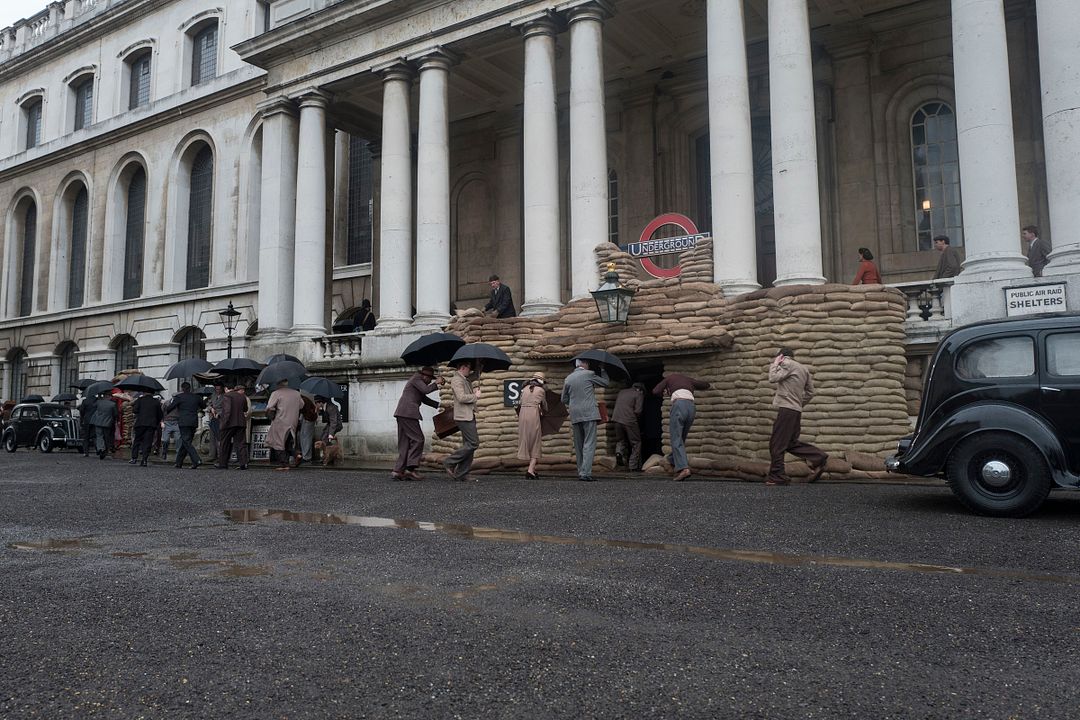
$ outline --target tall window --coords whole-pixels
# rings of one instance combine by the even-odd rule
[[[209,146],[203,146],[196,156],[192,164],[188,213],[187,289],[206,287],[209,283],[212,217],[213,174],[214,168],[213,154]]]
[[[146,50],[132,59],[130,63],[129,109],[134,109],[150,103],[151,65],[152,50]]]
[[[78,347],[74,342],[67,342],[59,356],[59,392],[66,392],[70,390],[78,378],[78,361],[77,357]]]
[[[22,245],[22,258],[20,278],[20,294],[19,315],[24,316],[30,315],[33,309],[34,278],[36,247],[36,224],[37,218],[36,207],[35,203],[29,203],[24,219]]]
[[[617,245],[619,241],[619,212],[618,179],[615,169],[609,169],[608,176],[609,216],[609,234],[608,238],[609,242]]]
[[[16,348],[9,356],[9,363],[11,375],[11,398],[17,401],[21,401],[26,395],[27,381],[27,359],[26,352],[20,348]]]
[[[915,212],[919,251],[932,249],[932,237],[943,234],[949,236],[952,246],[963,246],[963,237],[958,156],[955,117],[951,108],[943,102],[931,102],[922,106],[914,113],[911,123]]]
[[[118,374],[125,370],[134,369],[138,369],[138,359],[135,339],[129,335],[123,335],[114,340],[113,344],[115,351],[115,361],[114,374]]]
[[[141,296],[142,284],[145,223],[146,175],[140,166],[133,174],[128,186],[127,199],[127,210],[125,234],[125,251],[123,296],[125,300]]]
[[[85,278],[85,258],[88,223],[88,194],[84,185],[77,195],[72,207],[71,236],[70,240],[68,278],[68,307],[73,308],[82,306],[84,300]]]
[[[188,327],[180,336],[178,340],[179,346],[179,360],[184,360],[192,358],[197,358],[206,359],[205,336],[202,330],[196,327]]]
[[[93,102],[93,76],[90,76],[78,82],[74,87],[75,104],[74,123],[74,130],[80,130],[92,124]]]
[[[216,73],[217,41],[218,27],[216,21],[195,34],[193,38],[192,54],[191,83],[194,87],[215,77]]]
[[[42,114],[43,105],[42,100],[39,96],[30,101],[24,106],[24,110],[26,117],[26,125],[25,148],[28,149],[35,147],[40,144],[41,140]]]
[[[350,136],[349,156],[348,217],[347,252],[346,264],[368,263],[372,261],[373,195],[373,161],[370,142],[357,136]]]

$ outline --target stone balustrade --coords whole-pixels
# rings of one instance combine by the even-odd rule
[[[361,352],[363,333],[345,333],[341,334],[329,334],[316,339],[318,346],[318,354],[317,361],[341,361],[354,360],[359,361],[361,357]]]
[[[5,62],[72,28],[75,24],[80,24],[108,9],[119,5],[129,0],[57,0],[47,4],[42,0],[43,10],[8,27],[0,29],[0,63]]]
[[[949,278],[929,281],[916,281],[892,284],[892,286],[904,293],[907,303],[905,323],[906,339],[907,344],[930,342],[936,342],[947,332],[952,329],[951,293],[953,280]]]

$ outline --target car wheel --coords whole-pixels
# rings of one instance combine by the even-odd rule
[[[52,451],[53,447],[53,441],[51,435],[46,432],[40,435],[38,439],[37,448],[40,451],[44,453],[48,453]]]
[[[993,432],[979,434],[962,441],[950,455],[947,466],[947,478],[952,491],[965,506],[978,513],[995,516],[1020,517],[1030,514],[1040,507],[1051,489],[1051,480],[1045,458],[1029,441],[1011,433]]]
[[[17,448],[16,439],[13,432],[9,432],[4,435],[3,441],[4,449],[10,453],[14,453]]]

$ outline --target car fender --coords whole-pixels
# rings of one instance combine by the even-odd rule
[[[936,475],[942,473],[952,449],[964,439],[977,433],[995,431],[1016,434],[1030,441],[1046,459],[1052,477],[1057,485],[1072,486],[1077,484],[1077,479],[1069,474],[1064,451],[1055,432],[1040,416],[1018,405],[1004,403],[985,402],[971,404],[948,415],[942,422],[920,431],[910,449],[901,459],[903,471],[920,475]]]

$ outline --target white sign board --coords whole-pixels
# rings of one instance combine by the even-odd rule
[[[1066,311],[1066,283],[1054,283],[1019,287],[1005,288],[1006,311],[1007,317]]]

